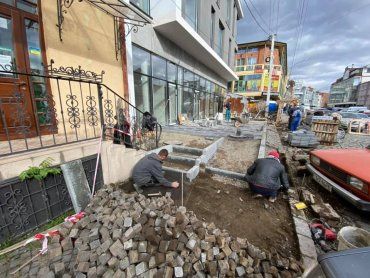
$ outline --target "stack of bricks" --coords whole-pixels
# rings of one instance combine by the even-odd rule
[[[314,132],[305,130],[300,130],[296,132],[289,133],[288,137],[288,141],[291,146],[305,148],[313,148],[318,146],[319,142]]]
[[[266,253],[249,243],[246,239],[236,238],[229,235],[227,231],[218,229],[212,222],[208,224],[197,219],[193,212],[187,211],[185,207],[176,207],[168,194],[162,197],[150,199],[136,193],[128,194],[111,186],[107,186],[96,194],[85,211],[87,215],[76,224],[64,223],[60,229],[60,236],[54,237],[50,243],[48,253],[39,259],[44,262],[31,270],[33,274],[42,277],[193,277],[253,277],[257,278],[282,277],[297,277],[302,274],[300,264],[293,258],[285,258],[280,256],[277,251],[272,253]]]

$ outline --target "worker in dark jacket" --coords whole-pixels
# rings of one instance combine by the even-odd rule
[[[165,149],[161,149],[158,154],[154,153],[148,155],[141,159],[135,166],[133,170],[133,174],[134,186],[136,190],[140,193],[142,187],[157,186],[161,185],[167,187],[177,188],[180,184],[176,181],[172,183],[165,178],[162,171],[162,167],[163,161],[167,159],[168,155],[168,151]]]
[[[264,196],[269,197],[270,202],[275,202],[278,190],[282,187],[286,190],[289,188],[289,184],[286,172],[284,166],[280,162],[279,158],[279,154],[276,150],[272,150],[274,151],[269,152],[267,158],[260,159],[256,160],[252,166],[248,168],[247,172],[245,176],[245,180],[249,183],[251,189],[256,195],[256,197]]]

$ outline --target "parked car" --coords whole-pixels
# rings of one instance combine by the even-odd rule
[[[341,127],[344,129],[348,129],[349,125],[349,124],[352,120],[363,119],[367,119],[369,118],[366,114],[360,113],[345,112],[341,112],[340,115],[342,116],[341,123]],[[352,129],[355,130],[358,128],[359,124],[358,122],[352,125]]]
[[[358,278],[369,277],[370,248],[370,247],[366,247],[362,248],[351,249],[337,252],[332,252],[325,254],[319,256],[317,263],[313,265],[306,270],[302,276],[304,278],[347,278],[349,277],[354,278]]]
[[[370,173],[369,169],[370,161],[370,144],[367,148],[359,149],[339,149],[315,150],[310,153],[310,161],[307,165],[308,170],[312,173],[314,180],[329,192],[338,194],[361,210],[366,211],[370,211]]]

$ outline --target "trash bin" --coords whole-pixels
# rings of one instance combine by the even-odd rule
[[[366,247],[370,246],[370,233],[360,228],[350,226],[346,226],[341,229],[338,234],[338,240],[339,242],[338,247],[338,251],[355,248]]]

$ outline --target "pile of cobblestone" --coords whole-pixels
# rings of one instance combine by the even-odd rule
[[[301,275],[301,269],[298,262],[292,258],[283,258],[276,252],[272,254],[263,252],[244,239],[231,237],[226,231],[218,229],[213,223],[208,224],[197,219],[195,215],[184,207],[175,207],[173,201],[169,195],[150,199],[138,194],[127,194],[108,185],[96,194],[87,208],[85,217],[75,224],[69,223],[61,224],[60,235],[51,239],[48,252],[42,260],[36,274],[41,277],[185,277],[195,276],[200,277],[295,277]]]

